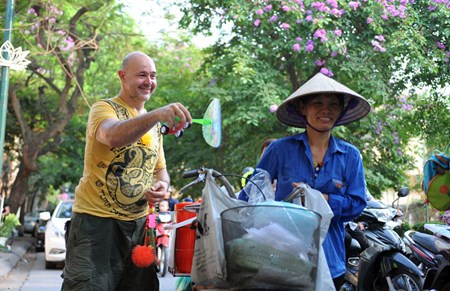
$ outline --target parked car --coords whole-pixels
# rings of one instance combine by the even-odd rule
[[[51,216],[50,212],[46,211],[39,213],[39,219],[35,228],[35,234],[34,232],[35,242],[35,248],[36,252],[44,251],[45,249],[45,237],[46,225],[49,220],[50,220]]]
[[[24,221],[22,225],[21,233],[27,233],[32,235],[33,237],[35,234],[36,226],[39,220],[39,214],[44,211],[46,211],[43,209],[36,209],[24,215]]]
[[[54,268],[61,264],[64,265],[66,252],[65,231],[65,223],[71,218],[72,212],[73,200],[67,200],[59,202],[52,215],[50,220],[46,223],[45,238],[45,266],[47,269]]]

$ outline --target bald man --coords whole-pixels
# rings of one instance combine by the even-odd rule
[[[63,275],[64,279],[62,290],[159,290],[159,283],[154,264],[145,268],[136,267],[131,260],[131,252],[136,245],[142,245],[144,241],[146,219],[149,213],[149,204],[155,204],[169,197],[170,178],[167,171],[162,139],[159,129],[159,123],[163,122],[172,127],[182,126],[192,121],[189,111],[181,103],[174,103],[147,112],[144,106],[157,88],[157,76],[155,62],[143,52],[132,52],[125,57],[118,73],[121,83],[120,92],[114,98],[97,101],[91,108],[87,125],[83,176],[75,190],[75,198],[73,213],[67,233],[67,251]]]

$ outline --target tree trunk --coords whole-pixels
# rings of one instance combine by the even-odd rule
[[[16,213],[20,206],[24,204],[28,193],[28,178],[31,173],[25,166],[25,164],[21,161],[18,173],[14,182],[12,186],[11,191],[10,197],[8,201],[11,213]],[[21,216],[23,216],[25,209],[21,209]]]
[[[83,94],[84,74],[94,59],[99,40],[96,27],[88,25],[89,35],[86,39],[81,39],[77,36],[84,34],[77,31],[77,24],[86,13],[96,10],[102,7],[100,2],[87,7],[82,7],[71,17],[67,33],[75,45],[73,51],[75,57],[72,64],[68,59],[68,55],[63,53],[57,43],[52,43],[52,34],[59,29],[63,32],[63,28],[56,28],[51,20],[40,21],[37,31],[36,40],[41,46],[48,49],[48,58],[56,58],[64,73],[59,80],[47,77],[39,71],[45,66],[45,59],[32,58],[32,62],[26,70],[31,71],[30,79],[34,75],[39,77],[46,85],[39,88],[38,95],[43,101],[47,98],[46,94],[52,94],[46,92],[45,88],[50,88],[53,94],[59,94],[59,106],[50,114],[42,114],[42,120],[48,121],[47,128],[37,130],[29,123],[21,103],[25,98],[26,93],[20,90],[25,84],[12,84],[9,92],[14,113],[20,128],[23,141],[19,171],[11,189],[9,204],[12,212],[16,212],[25,203],[28,196],[29,184],[28,179],[32,173],[38,171],[38,158],[56,149],[62,143],[61,134],[76,110],[79,98]],[[46,11],[45,3],[40,3],[32,6],[39,16]],[[25,212],[30,209],[22,209],[21,218]]]

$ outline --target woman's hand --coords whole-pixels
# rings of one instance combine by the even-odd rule
[[[293,185],[294,189],[301,185],[301,182],[292,182],[292,187]],[[329,194],[323,193],[322,194],[324,198],[328,203],[329,200]],[[302,203],[304,203],[304,197],[302,197]]]

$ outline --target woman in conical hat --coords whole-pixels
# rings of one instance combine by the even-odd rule
[[[307,128],[305,132],[279,139],[271,143],[256,167],[267,170],[271,176],[272,180],[277,180],[277,187],[275,195],[276,200],[282,201],[297,186],[302,182],[321,192],[331,209],[334,215],[329,227],[328,233],[323,243],[324,250],[333,282],[337,290],[342,285],[346,268],[344,238],[345,232],[344,223],[358,216],[366,206],[364,170],[360,152],[356,147],[332,135],[332,130],[335,126],[347,124],[359,120],[370,112],[370,106],[366,99],[349,88],[322,74],[318,73],[305,83],[279,106],[276,112],[277,117],[282,123],[299,128]],[[240,199],[247,200],[246,192],[241,192]]]

